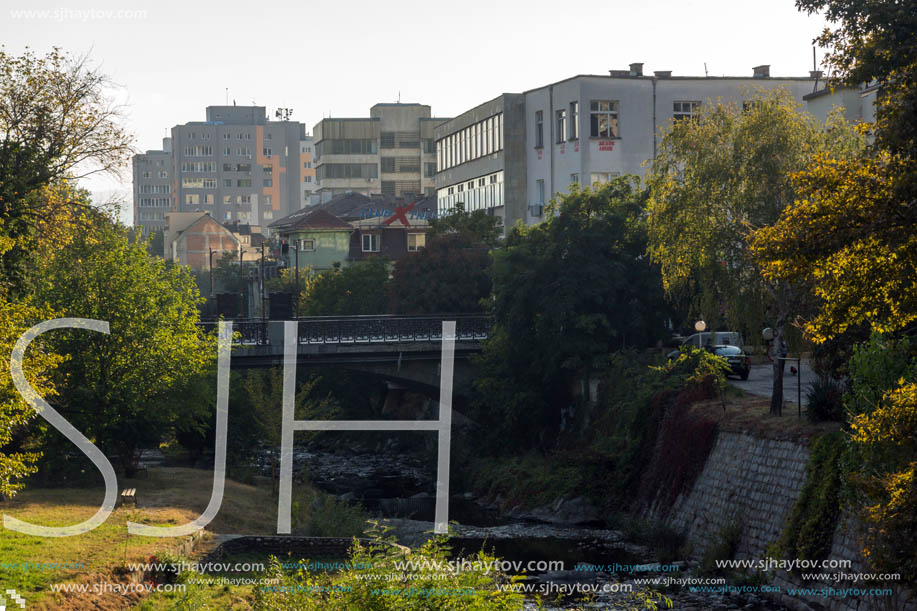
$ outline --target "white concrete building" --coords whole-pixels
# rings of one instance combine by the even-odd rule
[[[468,209],[484,208],[503,218],[505,226],[520,220],[532,225],[543,220],[544,206],[554,194],[566,192],[572,183],[589,184],[606,181],[621,174],[645,175],[645,162],[654,157],[660,130],[679,118],[690,116],[703,104],[751,99],[761,89],[785,88],[799,101],[814,90],[815,74],[804,77],[770,77],[768,65],[755,67],[751,77],[677,77],[664,70],[645,77],[640,63],[634,63],[629,70],[611,70],[608,76],[581,75],[524,92],[519,105],[519,94],[507,94],[460,115],[435,129],[438,151],[436,184],[439,214],[443,214],[460,202]],[[504,110],[498,137],[499,150],[480,140],[488,135],[468,126],[486,106],[513,100],[513,114],[524,116],[522,129],[514,128],[516,118]],[[486,200],[468,197],[467,191],[483,180],[486,185],[495,174],[502,189],[510,189],[505,185],[519,185],[514,193],[504,192]],[[469,206],[464,199],[474,199]]]

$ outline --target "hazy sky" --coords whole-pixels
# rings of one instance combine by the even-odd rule
[[[293,107],[293,118],[311,127],[324,116],[365,116],[375,102],[418,102],[432,105],[434,116],[452,116],[505,92],[519,92],[578,74],[607,74],[608,69],[625,69],[630,62],[644,62],[644,71],[672,70],[675,75],[703,75],[705,62],[710,75],[751,75],[753,65],[770,64],[772,76],[805,76],[812,66],[812,40],[825,26],[824,19],[797,12],[793,0],[649,0],[622,2],[607,0],[472,0],[460,3],[431,0],[260,2],[223,1],[93,2],[0,0],[0,43],[17,55],[27,46],[42,54],[55,45],[75,54],[86,54],[124,89],[116,93],[126,106],[128,125],[140,150],[159,148],[167,127],[204,118],[204,106],[224,104],[228,87],[230,103],[264,105],[272,115],[276,107]],[[95,178],[84,185],[96,192],[121,190],[129,196],[129,171],[122,182]]]

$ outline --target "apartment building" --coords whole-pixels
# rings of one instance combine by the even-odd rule
[[[132,160],[133,196],[133,222],[135,227],[142,227],[142,235],[147,236],[152,232],[163,231],[166,226],[165,214],[172,209],[172,197],[173,172],[171,138],[163,138],[161,150],[148,150],[142,154],[135,155]]]
[[[431,106],[413,103],[380,103],[371,107],[369,118],[327,118],[319,122],[313,129],[317,188],[315,192],[317,201],[324,203],[341,194],[356,193],[365,195],[380,194],[392,197],[405,197],[432,196],[435,191],[436,161],[434,151],[434,128],[448,119],[432,117]]]
[[[572,183],[591,185],[624,174],[644,175],[644,162],[654,157],[660,130],[676,120],[692,116],[703,104],[751,99],[759,89],[785,88],[799,101],[814,90],[815,72],[806,77],[770,77],[769,65],[756,66],[749,77],[713,77],[673,76],[670,71],[656,71],[652,76],[643,74],[643,64],[633,63],[628,70],[611,70],[608,75],[580,75],[518,94],[505,94],[470,110],[437,127],[435,131],[437,158],[436,190],[438,213],[445,214],[459,203],[469,210],[484,209],[500,217],[507,227],[520,220],[532,225],[544,219],[544,207],[554,194],[567,191]]]
[[[165,212],[193,212],[206,213],[219,223],[239,223],[263,226],[310,203],[316,186],[312,140],[302,123],[287,120],[282,113],[277,116],[285,120],[269,120],[264,106],[208,106],[204,120],[174,126],[161,151],[150,151],[134,157],[134,222],[148,231],[165,229]]]

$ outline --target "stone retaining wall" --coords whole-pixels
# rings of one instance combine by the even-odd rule
[[[684,534],[696,557],[701,557],[708,548],[721,540],[724,530],[736,523],[742,526],[736,555],[736,559],[763,559],[768,557],[767,547],[779,539],[795,502],[804,484],[809,450],[801,441],[768,439],[737,432],[720,431],[702,470],[690,491],[679,496],[669,509],[653,504],[644,515]],[[905,594],[897,598],[869,597],[856,598],[775,596],[780,603],[798,610],[825,609],[832,611],[864,611],[872,609],[899,609],[903,611],[917,611],[917,601],[904,602]],[[829,558],[850,560],[850,568],[813,571],[854,573],[871,572],[858,551],[855,520],[845,515],[838,522]],[[885,587],[878,584],[804,582],[791,574],[781,571],[776,574],[772,583],[784,589],[832,587],[836,589]]]

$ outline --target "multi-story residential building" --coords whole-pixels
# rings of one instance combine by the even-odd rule
[[[461,204],[468,210],[485,209],[502,218],[506,226],[517,222],[536,223],[544,218],[544,207],[554,194],[567,191],[572,183],[590,185],[623,174],[644,175],[646,161],[654,157],[661,129],[680,119],[692,116],[703,103],[748,100],[760,89],[786,88],[799,101],[814,89],[815,73],[807,77],[770,77],[769,66],[757,66],[750,77],[679,77],[660,70],[649,76],[643,74],[643,64],[635,63],[627,70],[611,70],[608,76],[581,75],[518,94],[505,94],[457,116],[436,128],[437,165],[436,184],[439,215]]]
[[[267,227],[272,221],[302,207],[304,182],[308,153],[303,153],[301,142],[307,142],[304,125],[294,121],[269,121],[263,106],[211,106],[206,108],[206,120],[172,127],[174,204],[177,210],[209,212],[213,218],[221,222],[239,222]]]
[[[315,182],[312,138],[306,134],[304,124],[288,120],[270,121],[262,106],[211,106],[206,108],[206,120],[176,125],[160,150],[134,156],[134,224],[144,225],[144,232],[166,229],[165,212],[207,212],[216,221],[268,226],[271,221],[311,203]]]
[[[163,138],[162,150],[149,150],[142,154],[135,155],[132,160],[133,192],[133,218],[134,226],[142,227],[143,235],[147,237],[151,232],[162,231],[166,228],[165,214],[172,209],[172,196],[173,172],[171,138]]]
[[[432,118],[430,106],[411,103],[380,103],[371,107],[369,118],[330,118],[321,120],[313,130],[315,149],[316,178],[318,182],[317,199],[325,203],[335,196],[346,193],[375,194],[404,197],[431,196],[435,191],[435,179],[434,128],[448,119]]]
[[[825,120],[831,112],[840,107],[845,118],[852,122],[875,122],[875,117],[877,97],[881,86],[877,83],[862,84],[858,87],[832,85],[822,82],[823,88],[817,90],[804,96],[807,111],[821,120]]]

